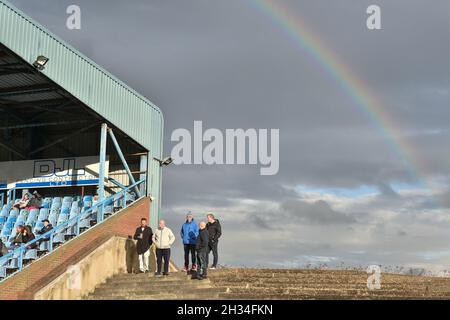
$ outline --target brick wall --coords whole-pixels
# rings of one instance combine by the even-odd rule
[[[109,218],[102,223],[86,231],[78,237],[58,248],[54,251],[23,269],[22,271],[0,283],[0,300],[33,299],[34,294],[65,271],[67,267],[81,260],[99,246],[104,243],[113,236],[124,236],[133,235],[136,228],[140,223],[141,217],[148,217],[148,213],[150,209],[150,199],[148,197],[140,200]]]

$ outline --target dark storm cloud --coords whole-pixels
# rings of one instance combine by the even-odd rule
[[[190,0],[77,1],[82,10],[82,31],[70,31],[65,28],[66,8],[73,0],[11,1],[161,107],[165,116],[165,153],[171,153],[170,133],[177,128],[192,129],[194,120],[202,120],[207,128],[280,128],[280,170],[277,176],[260,177],[257,167],[223,166],[172,166],[164,169],[163,206],[172,225],[182,222],[185,211],[195,207],[202,210],[219,209],[227,230],[223,240],[223,261],[238,264],[272,264],[274,260],[289,264],[290,260],[306,261],[304,256],[329,256],[357,263],[379,261],[405,263],[429,261],[417,252],[444,251],[448,238],[448,213],[436,210],[428,195],[421,194],[401,195],[392,187],[393,183],[416,184],[418,172],[412,172],[399,154],[399,147],[392,144],[392,138],[381,133],[381,128],[304,50],[300,50],[286,34],[245,0],[210,1]],[[365,85],[380,102],[379,107],[392,116],[393,131],[416,151],[410,157],[423,163],[419,173],[444,180],[450,176],[450,150],[447,146],[450,138],[450,92],[450,32],[450,3],[446,0],[428,2],[419,0],[399,1],[377,0],[382,9],[382,30],[370,32],[365,27],[365,9],[375,1],[279,0],[288,5],[292,14],[305,22],[314,33]],[[351,203],[349,210],[337,210],[331,201],[307,202],[293,190],[298,185],[316,188],[356,188],[369,185],[378,188],[380,194],[368,201]],[[438,191],[438,206],[449,208],[449,191]],[[287,236],[279,239],[276,231],[285,219],[291,221]],[[249,235],[246,221],[263,230]],[[438,255],[439,263],[450,262]],[[252,200],[260,205],[249,204],[243,200]]]
[[[313,203],[309,203],[302,201],[288,201],[282,204],[281,208],[286,214],[288,218],[286,221],[298,221],[303,223],[326,224],[348,224],[356,222],[355,218],[341,212],[333,210],[327,202],[322,200],[320,200]]]

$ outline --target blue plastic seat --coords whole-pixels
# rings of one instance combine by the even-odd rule
[[[35,249],[30,249],[28,250],[27,250],[24,256],[24,259],[27,260],[33,260],[37,259],[37,250]]]
[[[59,203],[53,203],[50,209],[50,212],[53,212],[58,211],[58,213],[61,209],[61,204]]]
[[[65,231],[63,230],[61,231],[60,231],[54,235],[53,242],[55,244],[60,244],[64,242],[65,240]]]
[[[113,213],[114,203],[113,199],[111,198],[106,200],[104,205],[103,208],[103,213],[107,215],[111,214]]]
[[[59,225],[67,221],[68,221],[69,217],[69,215],[63,214],[62,214],[58,217],[57,224],[58,225]]]
[[[50,224],[55,225],[57,221],[57,218],[59,218],[55,215],[50,215],[48,218]]]
[[[57,197],[53,198],[52,204],[53,203],[58,203],[62,204],[62,198],[60,197]]]
[[[26,209],[21,209],[19,213],[19,218],[20,216],[25,217],[27,217],[29,215],[29,211],[25,210]]]
[[[78,206],[76,207],[72,207],[71,211],[70,212],[70,218],[72,218],[80,214],[81,212],[80,208]]]
[[[15,216],[10,215],[7,220],[6,224],[8,224],[12,225],[16,222],[18,218]]]
[[[65,196],[63,199],[63,204],[66,203],[72,203],[73,199],[71,196]]]
[[[4,207],[3,208],[0,213],[0,217],[7,217],[9,215],[9,211],[10,211],[8,208]]]
[[[0,258],[0,278],[4,278],[6,277],[6,273],[8,264],[9,264],[8,259],[4,258]]]
[[[47,219],[49,215],[49,209],[47,208],[42,208],[41,210],[40,208],[38,219],[40,221]]]
[[[24,225],[25,221],[25,217],[21,216],[20,216],[16,219],[15,226],[16,227],[20,225]]]
[[[12,228],[7,228],[9,227],[5,226],[2,229],[1,234],[0,232],[0,237],[5,238],[9,238],[10,234],[11,234]]]
[[[17,257],[16,257],[9,259],[9,263],[6,268],[9,269],[17,269],[19,266],[19,262]]]
[[[15,209],[11,209],[9,213],[9,216],[13,216],[17,217],[19,214],[19,210]]]
[[[93,197],[88,195],[89,196],[84,196],[83,199],[83,208],[91,208],[92,206],[93,201]]]
[[[37,221],[33,229],[33,231],[35,234],[41,230],[44,226],[44,223],[41,221]]]

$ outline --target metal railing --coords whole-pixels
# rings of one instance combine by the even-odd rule
[[[105,219],[104,207],[107,202],[119,200],[123,197],[123,208],[127,208],[127,195],[129,191],[145,182],[145,178],[127,187],[113,195],[102,200],[93,205],[92,207],[63,222],[56,226],[46,233],[39,236],[23,245],[22,243],[20,247],[15,248],[0,258],[0,267],[4,267],[6,262],[7,264],[10,259],[18,259],[16,271],[4,277],[0,282],[4,280],[23,269],[24,265],[23,261],[26,253],[29,250],[36,250],[35,246],[39,246],[42,241],[49,242],[48,249],[49,253],[53,251],[54,237],[69,228],[75,228],[75,233],[74,238],[80,234],[80,222],[82,221],[82,217],[90,217],[96,208],[103,215],[99,221],[97,218],[97,224],[102,223]]]

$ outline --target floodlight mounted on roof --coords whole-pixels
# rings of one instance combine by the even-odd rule
[[[34,67],[41,71],[45,68],[45,66],[49,60],[50,59],[42,55],[39,55],[36,60],[33,64]]]
[[[161,167],[163,166],[167,166],[170,165],[173,161],[174,160],[170,157],[167,157],[162,160],[159,159],[154,157],[153,159],[157,161],[157,163],[158,161]]]

